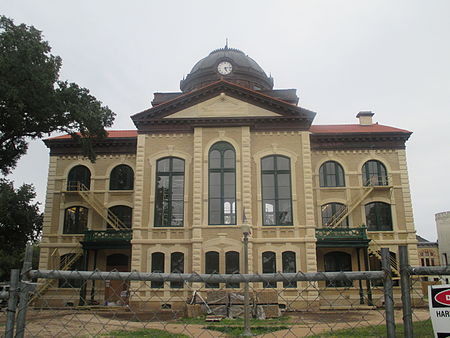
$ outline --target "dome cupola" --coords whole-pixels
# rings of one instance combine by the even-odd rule
[[[225,46],[224,48],[218,49],[213,51],[206,57],[197,62],[185,79],[180,81],[180,88],[182,92],[188,92],[199,88],[211,83],[222,79],[253,90],[273,90],[273,78],[267,76],[263,69],[251,58],[239,50]]]

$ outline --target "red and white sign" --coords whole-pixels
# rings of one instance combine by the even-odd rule
[[[430,315],[432,322],[434,333],[436,338],[445,338],[450,337],[450,285],[430,285],[428,290]]]

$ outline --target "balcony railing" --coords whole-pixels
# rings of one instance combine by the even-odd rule
[[[365,226],[360,228],[326,228],[316,229],[316,236],[317,240],[367,240],[367,234]]]
[[[94,230],[89,230],[84,232],[85,235],[84,240],[86,242],[102,242],[123,241],[130,241],[132,238],[132,230],[98,230],[100,231]]]

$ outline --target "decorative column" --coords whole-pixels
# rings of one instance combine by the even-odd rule
[[[243,212],[245,209],[245,215],[247,222],[251,227],[253,226],[252,209],[252,197],[251,174],[251,163],[252,159],[251,152],[251,142],[250,127],[242,127],[241,152],[241,164],[242,180],[241,184],[242,188],[242,204]],[[250,242],[248,246],[248,261],[249,273],[253,273],[253,251],[252,238],[248,237]],[[238,220],[238,224],[243,221],[244,220]]]
[[[133,229],[137,229],[147,225],[142,218],[143,214],[144,187],[145,165],[145,146],[147,135],[139,134],[137,138],[136,164],[134,186],[135,192],[134,197],[133,220]],[[145,266],[142,266],[143,259],[142,258],[142,244],[133,244],[133,240],[141,239],[141,230],[133,230],[132,248],[131,267],[132,270],[142,271],[146,270]]]
[[[193,208],[192,241],[192,272],[202,273],[202,232],[200,227],[203,223],[202,214],[203,216],[203,180],[204,176],[203,171],[203,128],[195,128],[194,132],[193,171],[193,180],[192,184],[193,198],[192,206]]]
[[[317,266],[316,239],[315,230],[316,226],[315,222],[314,213],[313,174],[311,155],[310,134],[309,132],[300,132],[301,136],[301,158],[302,160],[301,165],[303,170],[304,182],[304,199],[306,235],[305,240],[306,268],[306,272],[317,272]],[[319,295],[316,287],[315,290],[308,291],[306,298],[311,307],[315,309],[319,308],[320,304],[318,300]]]
[[[48,247],[49,242],[49,238],[47,236],[53,233],[58,233],[58,229],[52,229],[52,220],[54,201],[54,197],[56,186],[55,180],[56,180],[57,156],[50,156],[48,172],[48,179],[45,204],[45,209],[43,221],[43,235],[42,240],[40,244],[40,250],[39,269],[52,269],[56,268],[51,260],[50,252],[51,248]],[[59,262],[59,256],[58,259]]]
[[[397,151],[398,155],[399,166],[400,172],[400,180],[402,196],[404,208],[404,217],[405,227],[407,231],[407,244],[408,250],[409,262],[411,266],[420,266],[418,255],[417,246],[416,234],[413,216],[413,212],[408,174],[407,166],[406,151],[403,149]]]

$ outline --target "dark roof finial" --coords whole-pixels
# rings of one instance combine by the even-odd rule
[[[224,48],[224,49],[228,49],[228,38],[226,38],[226,44]]]

